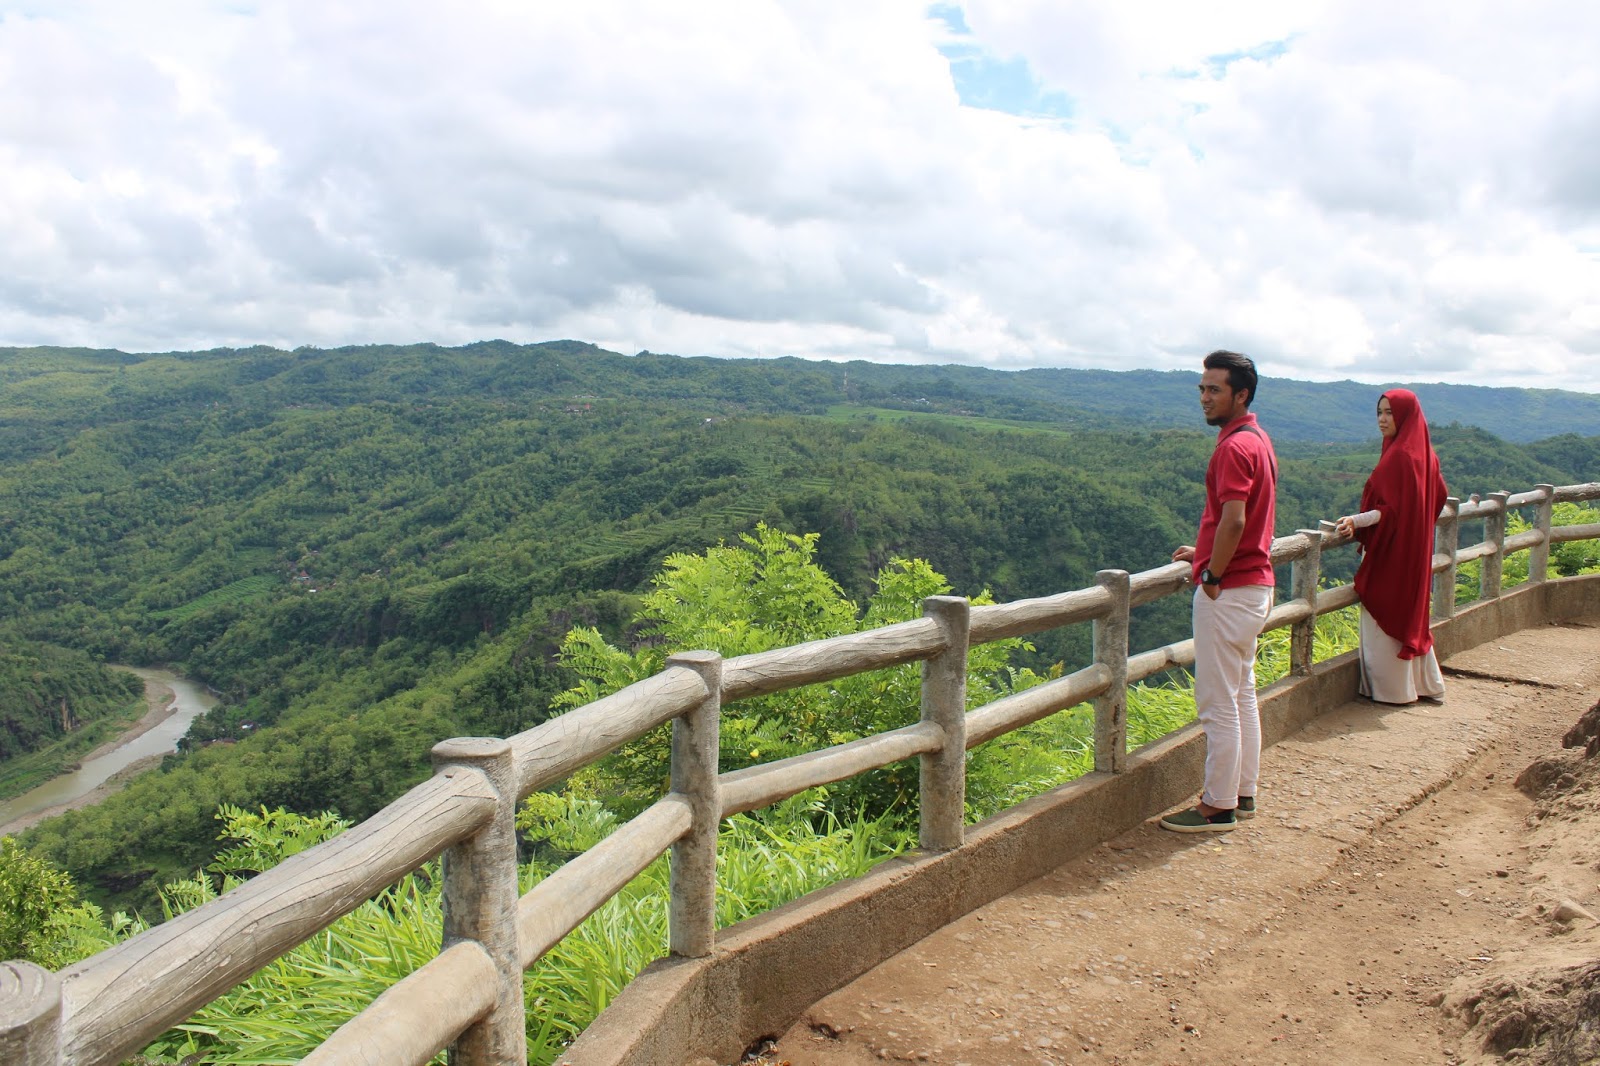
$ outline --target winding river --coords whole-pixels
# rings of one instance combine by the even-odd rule
[[[121,771],[142,760],[173,752],[193,720],[218,702],[203,687],[164,670],[128,668],[145,680],[166,686],[174,692],[174,712],[145,732],[129,741],[84,761],[77,770],[56,777],[21,795],[0,801],[0,832],[14,821],[48,808],[70,803],[83,797]]]

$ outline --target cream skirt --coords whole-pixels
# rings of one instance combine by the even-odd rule
[[[1442,699],[1444,695],[1444,680],[1433,649],[1423,656],[1407,660],[1399,659],[1400,643],[1383,631],[1363,606],[1360,610],[1360,694],[1378,702],[1393,704],[1409,704],[1421,697]]]

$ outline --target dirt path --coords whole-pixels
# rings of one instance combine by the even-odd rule
[[[974,1066],[1070,1064],[1444,1064],[1502,1060],[1481,1054],[1486,1029],[1498,1027],[1502,1044],[1533,1024],[1512,999],[1496,1013],[1473,997],[1506,977],[1595,961],[1588,1011],[1600,1053],[1600,922],[1552,920],[1551,911],[1565,899],[1600,914],[1600,773],[1587,800],[1541,811],[1512,782],[1537,756],[1560,749],[1562,735],[1600,696],[1600,626],[1540,626],[1452,658],[1448,704],[1397,709],[1350,703],[1265,753],[1260,815],[1231,834],[1182,836],[1146,824],[941,930],[814,1006],[760,1061],[793,1066],[854,1066],[898,1060]],[[1596,1062],[1585,1057],[1532,1062]]]

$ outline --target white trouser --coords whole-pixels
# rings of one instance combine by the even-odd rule
[[[1200,799],[1211,808],[1234,809],[1240,795],[1254,796],[1258,785],[1261,739],[1254,670],[1256,643],[1272,604],[1272,586],[1245,586],[1221,590],[1214,601],[1205,594],[1203,587],[1196,587],[1193,610],[1195,658],[1194,692],[1198,717],[1207,739],[1204,789]]]

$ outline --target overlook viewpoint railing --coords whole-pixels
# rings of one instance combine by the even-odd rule
[[[659,674],[507,739],[457,738],[433,748],[434,774],[371,818],[215,899],[56,974],[24,961],[0,964],[0,1062],[22,1066],[112,1066],[432,858],[443,856],[443,949],[330,1036],[304,1063],[422,1064],[448,1046],[457,1066],[503,1066],[525,1062],[523,972],[666,850],[671,850],[669,951],[698,958],[713,951],[717,829],[723,818],[914,756],[920,757],[920,846],[927,852],[949,851],[962,845],[966,750],[1089,699],[1094,703],[1095,770],[1117,774],[1128,760],[1126,686],[1193,661],[1192,639],[1129,655],[1129,611],[1187,588],[1189,565],[1176,562],[1143,572],[1100,571],[1095,587],[977,608],[960,597],[931,597],[920,620],[725,660],[705,650],[674,655]],[[718,732],[723,703],[921,660],[921,720],[913,725],[737,772],[718,773]],[[673,722],[671,790],[653,806],[519,897],[513,813],[520,800],[668,721]],[[1529,550],[1529,583],[1545,582],[1552,544],[1600,537],[1600,523],[1551,527],[1555,502],[1600,500],[1600,482],[1447,502],[1436,527],[1434,616],[1453,614],[1457,566],[1481,559],[1480,599],[1499,598],[1506,555]],[[969,646],[1085,622],[1093,625],[1093,662],[1085,669],[967,711],[966,666]],[[1316,616],[1356,603],[1353,586],[1320,589],[1322,551],[1347,543],[1326,523],[1273,541],[1272,562],[1292,564],[1289,600],[1273,608],[1265,628],[1290,627],[1290,671],[1310,673]],[[1523,507],[1534,511],[1531,529],[1507,538],[1507,514]],[[1459,547],[1461,522],[1482,519],[1484,540]]]

